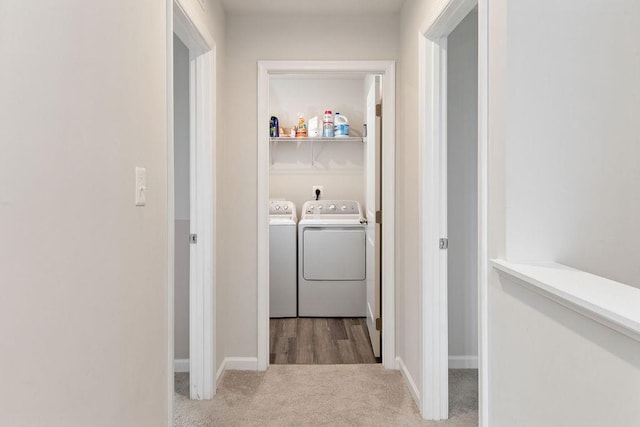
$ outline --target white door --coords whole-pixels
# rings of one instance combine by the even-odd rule
[[[381,331],[376,329],[376,319],[380,318],[381,274],[380,268],[381,262],[381,224],[376,223],[376,212],[381,210],[381,201],[381,118],[377,114],[377,105],[381,103],[380,86],[381,77],[370,75],[365,79],[367,136],[365,140],[366,148],[365,152],[366,157],[365,162],[366,168],[365,179],[366,197],[365,204],[367,221],[366,234],[366,262],[367,326],[375,357],[380,357],[381,351]]]

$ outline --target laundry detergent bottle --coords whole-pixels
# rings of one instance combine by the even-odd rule
[[[335,137],[349,137],[349,124],[347,116],[342,115],[338,112],[336,112],[335,117],[334,131]]]

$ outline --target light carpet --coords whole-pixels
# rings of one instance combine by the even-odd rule
[[[174,396],[175,427],[234,426],[455,426],[459,427],[474,426],[478,425],[477,370],[450,370],[450,420],[436,422],[423,421],[399,371],[384,370],[380,365],[271,365],[266,372],[244,371],[226,371],[213,400],[205,401],[193,401],[188,399],[188,374],[176,374],[176,392]]]

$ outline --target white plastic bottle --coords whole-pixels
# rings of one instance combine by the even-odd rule
[[[335,120],[334,131],[335,137],[349,137],[349,125],[348,118],[340,113],[336,112],[335,116]]]

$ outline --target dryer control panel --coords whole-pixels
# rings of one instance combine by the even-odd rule
[[[362,216],[360,205],[357,201],[351,200],[326,200],[324,201],[308,201],[304,203],[302,213],[303,211],[303,216],[308,215],[351,215]]]

